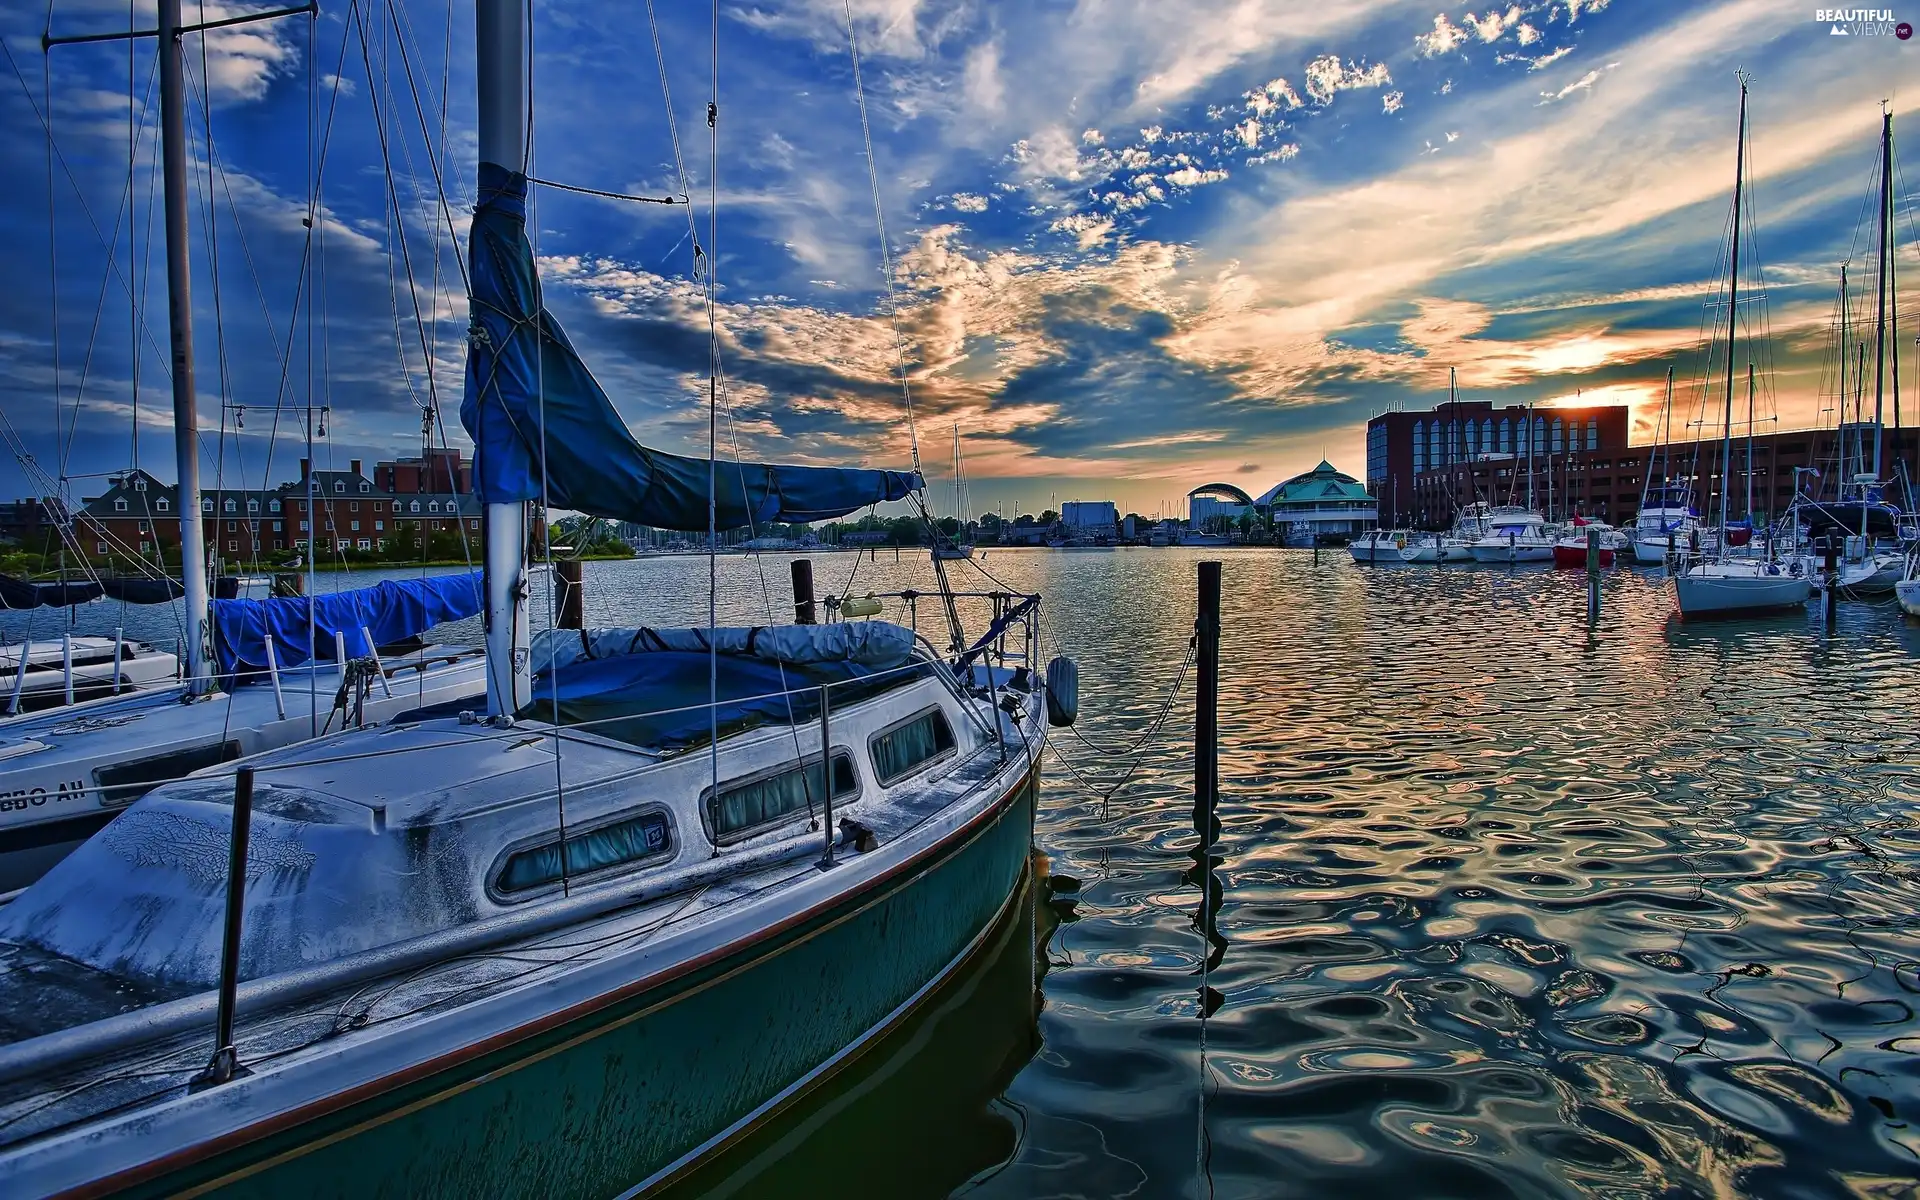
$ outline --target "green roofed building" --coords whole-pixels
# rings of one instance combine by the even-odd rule
[[[1290,543],[1308,544],[1317,533],[1325,541],[1339,541],[1359,534],[1376,525],[1379,514],[1378,502],[1361,483],[1324,460],[1311,470],[1282,482],[1255,500],[1255,508],[1270,514],[1276,531]]]

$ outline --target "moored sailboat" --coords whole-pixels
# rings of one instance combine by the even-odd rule
[[[991,593],[995,617],[979,639],[943,658],[908,628],[879,621],[752,628],[552,630],[529,642],[525,589],[530,501],[681,531],[824,519],[921,491],[919,472],[734,464],[684,458],[640,447],[542,302],[525,224],[524,8],[514,0],[482,0],[478,7],[480,196],[469,243],[473,334],[462,417],[477,446],[475,481],[487,511],[487,709],[341,734],[156,789],[0,913],[0,1016],[0,1176],[25,1193],[311,1189],[439,1196],[636,1193],[675,1178],[779,1112],[882,1038],[973,956],[1022,892],[1046,725],[1072,722],[1078,694],[1065,667],[1037,674],[1039,597]],[[161,0],[161,44],[177,55],[178,0]],[[213,1061],[190,1032],[215,1027]]]
[[[1813,592],[1806,574],[1778,561],[1728,554],[1726,531],[1731,494],[1735,341],[1739,324],[1739,297],[1746,131],[1747,83],[1741,76],[1739,113],[1728,282],[1727,333],[1717,536],[1710,550],[1683,558],[1673,576],[1677,610],[1684,616],[1704,616],[1787,608],[1804,604]]]

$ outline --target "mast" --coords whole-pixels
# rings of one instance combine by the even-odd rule
[[[1883,463],[1883,446],[1882,423],[1886,365],[1888,290],[1890,261],[1889,242],[1893,232],[1889,218],[1892,206],[1891,176],[1892,172],[1891,110],[1883,112],[1881,187],[1876,225],[1878,264],[1875,354],[1876,361],[1873,472],[1876,481],[1880,479]]]
[[[1737,327],[1738,273],[1739,266],[1744,167],[1744,148],[1746,121],[1747,84],[1742,76],[1740,90],[1739,123],[1736,154],[1736,183],[1733,201],[1732,235],[1729,282],[1729,331],[1727,357],[1723,430],[1723,460],[1720,481],[1719,554],[1724,558],[1728,504],[1730,489],[1731,426],[1734,378],[1734,352]]]
[[[510,720],[531,698],[531,684],[526,581],[528,503],[487,503],[484,513],[486,596],[486,638],[489,718]],[[523,6],[516,0],[476,0],[476,37],[479,159],[519,176],[525,171],[524,49]]]
[[[1746,495],[1745,512],[1749,525],[1752,525],[1754,516],[1753,503],[1753,469],[1754,423],[1755,412],[1754,403],[1755,386],[1754,377],[1754,365],[1750,360],[1747,372],[1749,407],[1748,432],[1745,467],[1746,481]]]
[[[1667,373],[1662,414],[1657,429],[1659,440],[1656,452],[1661,464],[1663,490],[1668,485],[1669,457],[1667,442],[1670,435],[1670,423],[1674,369],[1670,364]],[[1643,479],[1643,489],[1640,510],[1645,511],[1652,484],[1652,465],[1655,455],[1649,455],[1648,469]],[[1663,516],[1662,525],[1666,524]]]
[[[1534,511],[1535,504],[1534,493],[1534,473],[1533,450],[1535,433],[1532,412],[1532,402],[1529,401],[1526,407],[1525,420],[1526,449],[1527,453],[1526,464],[1528,486],[1527,499],[1527,509],[1530,513]]]
[[[185,676],[189,694],[201,694],[211,688],[207,648],[210,613],[199,482],[196,393],[191,319],[184,83],[181,43],[180,0],[158,0],[157,49],[159,59],[165,235],[169,299],[169,327],[182,571],[187,630]]]

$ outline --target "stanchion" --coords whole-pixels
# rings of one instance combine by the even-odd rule
[[[1825,561],[1824,565],[1825,577],[1824,615],[1829,628],[1833,624],[1837,613],[1837,601],[1839,588],[1838,551],[1834,537],[1830,535],[1824,539]]]
[[[247,857],[255,768],[243,767],[236,772],[233,805],[221,963],[216,1014],[215,1051],[206,1069],[191,1081],[191,1087],[197,1089],[222,1084],[248,1071],[238,1062],[233,1036],[244,908]]]

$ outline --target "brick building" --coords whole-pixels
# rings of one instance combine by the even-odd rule
[[[1528,408],[1514,405],[1497,408],[1485,401],[1456,401],[1422,412],[1390,412],[1375,417],[1367,423],[1367,487],[1380,505],[1380,523],[1390,528],[1415,523],[1423,488],[1416,482],[1421,475],[1453,468],[1504,458],[1526,460]],[[1603,457],[1628,449],[1629,409],[1622,405],[1540,408],[1532,410],[1533,456],[1543,478],[1546,455],[1593,454]]]
[[[1651,472],[1655,487],[1668,480],[1691,483],[1694,504],[1702,514],[1718,511],[1722,487],[1720,442],[1682,443],[1665,450],[1657,446],[1565,451],[1551,456],[1536,454],[1532,481],[1534,505],[1556,516],[1570,512],[1623,524],[1635,518]],[[1797,469],[1813,468],[1821,475],[1800,480],[1801,489],[1815,498],[1835,500],[1841,477],[1852,472],[1836,467],[1842,447],[1852,454],[1857,427],[1841,430],[1798,430],[1759,435],[1749,440],[1737,437],[1732,444],[1729,476],[1732,516],[1747,516],[1750,489],[1753,513],[1767,522],[1785,509],[1795,494]],[[1445,528],[1460,505],[1479,499],[1498,504],[1527,502],[1528,476],[1525,458],[1495,453],[1494,457],[1425,470],[1415,477],[1411,499],[1402,501],[1399,524],[1423,528]],[[1904,437],[1896,457],[1893,436],[1886,438],[1882,477],[1898,478],[1904,461],[1904,478],[1913,480],[1919,439]],[[1870,447],[1873,434],[1869,425],[1863,439]]]
[[[303,458],[298,479],[264,490],[204,488],[201,497],[203,533],[216,560],[242,565],[283,560],[305,552],[311,540],[323,554],[382,551],[403,535],[409,547],[435,534],[466,534],[477,547],[480,531],[480,506],[466,489],[471,480],[470,466],[457,451],[431,451],[425,458],[378,462],[370,476],[360,460],[351,460],[347,470],[316,470]],[[102,495],[87,498],[73,519],[74,537],[83,553],[95,559],[177,556],[179,539],[178,489],[138,468],[113,476]],[[42,501],[17,501],[11,506],[0,505],[0,532],[34,549],[59,535]],[[30,541],[41,528],[47,536]]]

